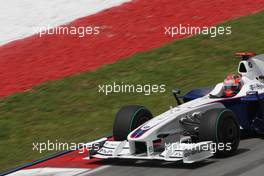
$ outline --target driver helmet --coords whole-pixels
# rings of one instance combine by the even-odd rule
[[[240,90],[242,86],[241,81],[241,77],[242,76],[238,75],[231,74],[229,75],[225,78],[223,85],[224,89],[224,96],[227,97],[232,97],[236,95],[237,95],[237,94]]]

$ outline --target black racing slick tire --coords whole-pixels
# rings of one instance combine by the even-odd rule
[[[128,134],[139,126],[141,125],[152,118],[153,117],[150,111],[144,107],[143,106],[135,105],[129,105],[121,108],[117,113],[114,121],[113,130],[113,134],[114,140],[118,141],[122,141],[127,140],[127,138]]]
[[[235,115],[231,110],[222,108],[218,108],[220,109],[215,109],[209,110],[202,115],[199,128],[199,135],[200,141],[213,141],[214,147],[215,156],[218,157],[227,157],[232,155],[236,153],[239,145],[240,139],[240,128]]]

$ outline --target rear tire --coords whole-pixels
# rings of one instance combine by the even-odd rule
[[[217,146],[215,152],[216,150],[215,156],[220,157],[227,157],[232,155],[236,153],[240,140],[240,129],[235,117],[235,115],[231,110],[227,109],[219,108],[220,109],[216,109],[210,110],[204,113],[201,119],[201,122],[199,128],[199,135],[200,141],[213,141]]]
[[[152,118],[153,117],[150,111],[144,107],[143,106],[133,105],[129,105],[124,107],[123,107],[117,112],[114,123],[113,128],[113,134],[114,140],[118,141],[122,141],[127,140],[127,138],[128,134],[141,125]]]

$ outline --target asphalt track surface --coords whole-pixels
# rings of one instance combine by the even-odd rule
[[[198,163],[191,164],[175,163],[155,161],[131,160],[103,160],[103,166],[83,174],[80,176],[133,176],[137,175],[152,176],[156,175],[169,176],[224,176],[259,176],[263,175],[264,171],[264,138],[258,137],[250,138],[242,139],[240,144],[239,151],[236,155],[228,158],[211,158],[205,161]]]

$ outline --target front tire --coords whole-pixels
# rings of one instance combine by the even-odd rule
[[[141,125],[152,118],[153,117],[150,111],[144,107],[143,106],[133,105],[127,105],[129,106],[122,107],[117,113],[114,121],[113,130],[113,134],[114,140],[118,141],[122,141],[127,140],[127,138],[128,134]]]
[[[199,135],[200,141],[214,141],[212,142],[216,144],[215,153],[216,151],[215,156],[222,157],[227,157],[232,155],[236,153],[237,151],[240,140],[240,129],[235,117],[235,114],[231,111],[232,110],[219,108],[220,109],[215,109],[205,112],[201,118],[201,120],[199,128]]]

